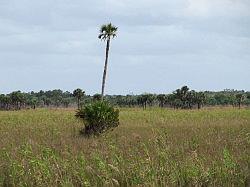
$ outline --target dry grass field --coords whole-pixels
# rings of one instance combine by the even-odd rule
[[[99,137],[91,138],[84,138],[78,133],[83,124],[74,117],[75,111],[63,109],[53,110],[46,109],[0,112],[0,186],[246,186],[250,185],[250,110],[244,109],[240,110],[227,108],[222,109],[184,110],[173,110],[154,108],[144,111],[140,109],[122,109],[120,111],[120,126],[112,131]]]

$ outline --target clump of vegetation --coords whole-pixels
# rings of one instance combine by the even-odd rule
[[[83,108],[78,110],[76,114],[76,116],[84,121],[85,128],[80,132],[84,133],[86,135],[98,135],[111,129],[118,126],[119,124],[119,110],[115,108],[108,103],[104,101],[98,101],[91,104],[87,105]]]

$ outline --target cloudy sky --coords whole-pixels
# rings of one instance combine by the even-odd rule
[[[71,91],[75,88],[80,87],[90,94],[100,92],[102,74],[104,62],[105,43],[98,40],[97,36],[101,24],[110,22],[119,27],[118,37],[111,42],[111,50],[106,91],[110,94],[120,94],[149,92],[158,93],[168,93],[183,85],[187,85],[193,89],[202,90],[221,90],[228,88],[250,90],[250,0],[244,0],[41,0],[0,0],[0,93],[6,93],[16,90],[29,91],[33,90],[37,91],[41,89],[45,90],[58,88]]]

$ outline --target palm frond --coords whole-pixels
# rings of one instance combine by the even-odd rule
[[[106,31],[107,29],[107,25],[102,25],[100,29],[100,33],[102,33]]]
[[[105,34],[99,34],[98,37],[100,39],[102,39],[104,35]]]

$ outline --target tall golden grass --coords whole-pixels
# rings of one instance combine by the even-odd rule
[[[240,110],[227,108],[223,109],[195,110],[173,110],[154,108],[143,111],[137,108],[131,109],[122,108],[120,114],[120,126],[112,131],[99,137],[85,138],[78,133],[84,125],[74,117],[75,111],[62,109],[58,110],[40,109],[36,110],[0,112],[0,186],[248,186],[250,181],[250,110],[244,109]]]

